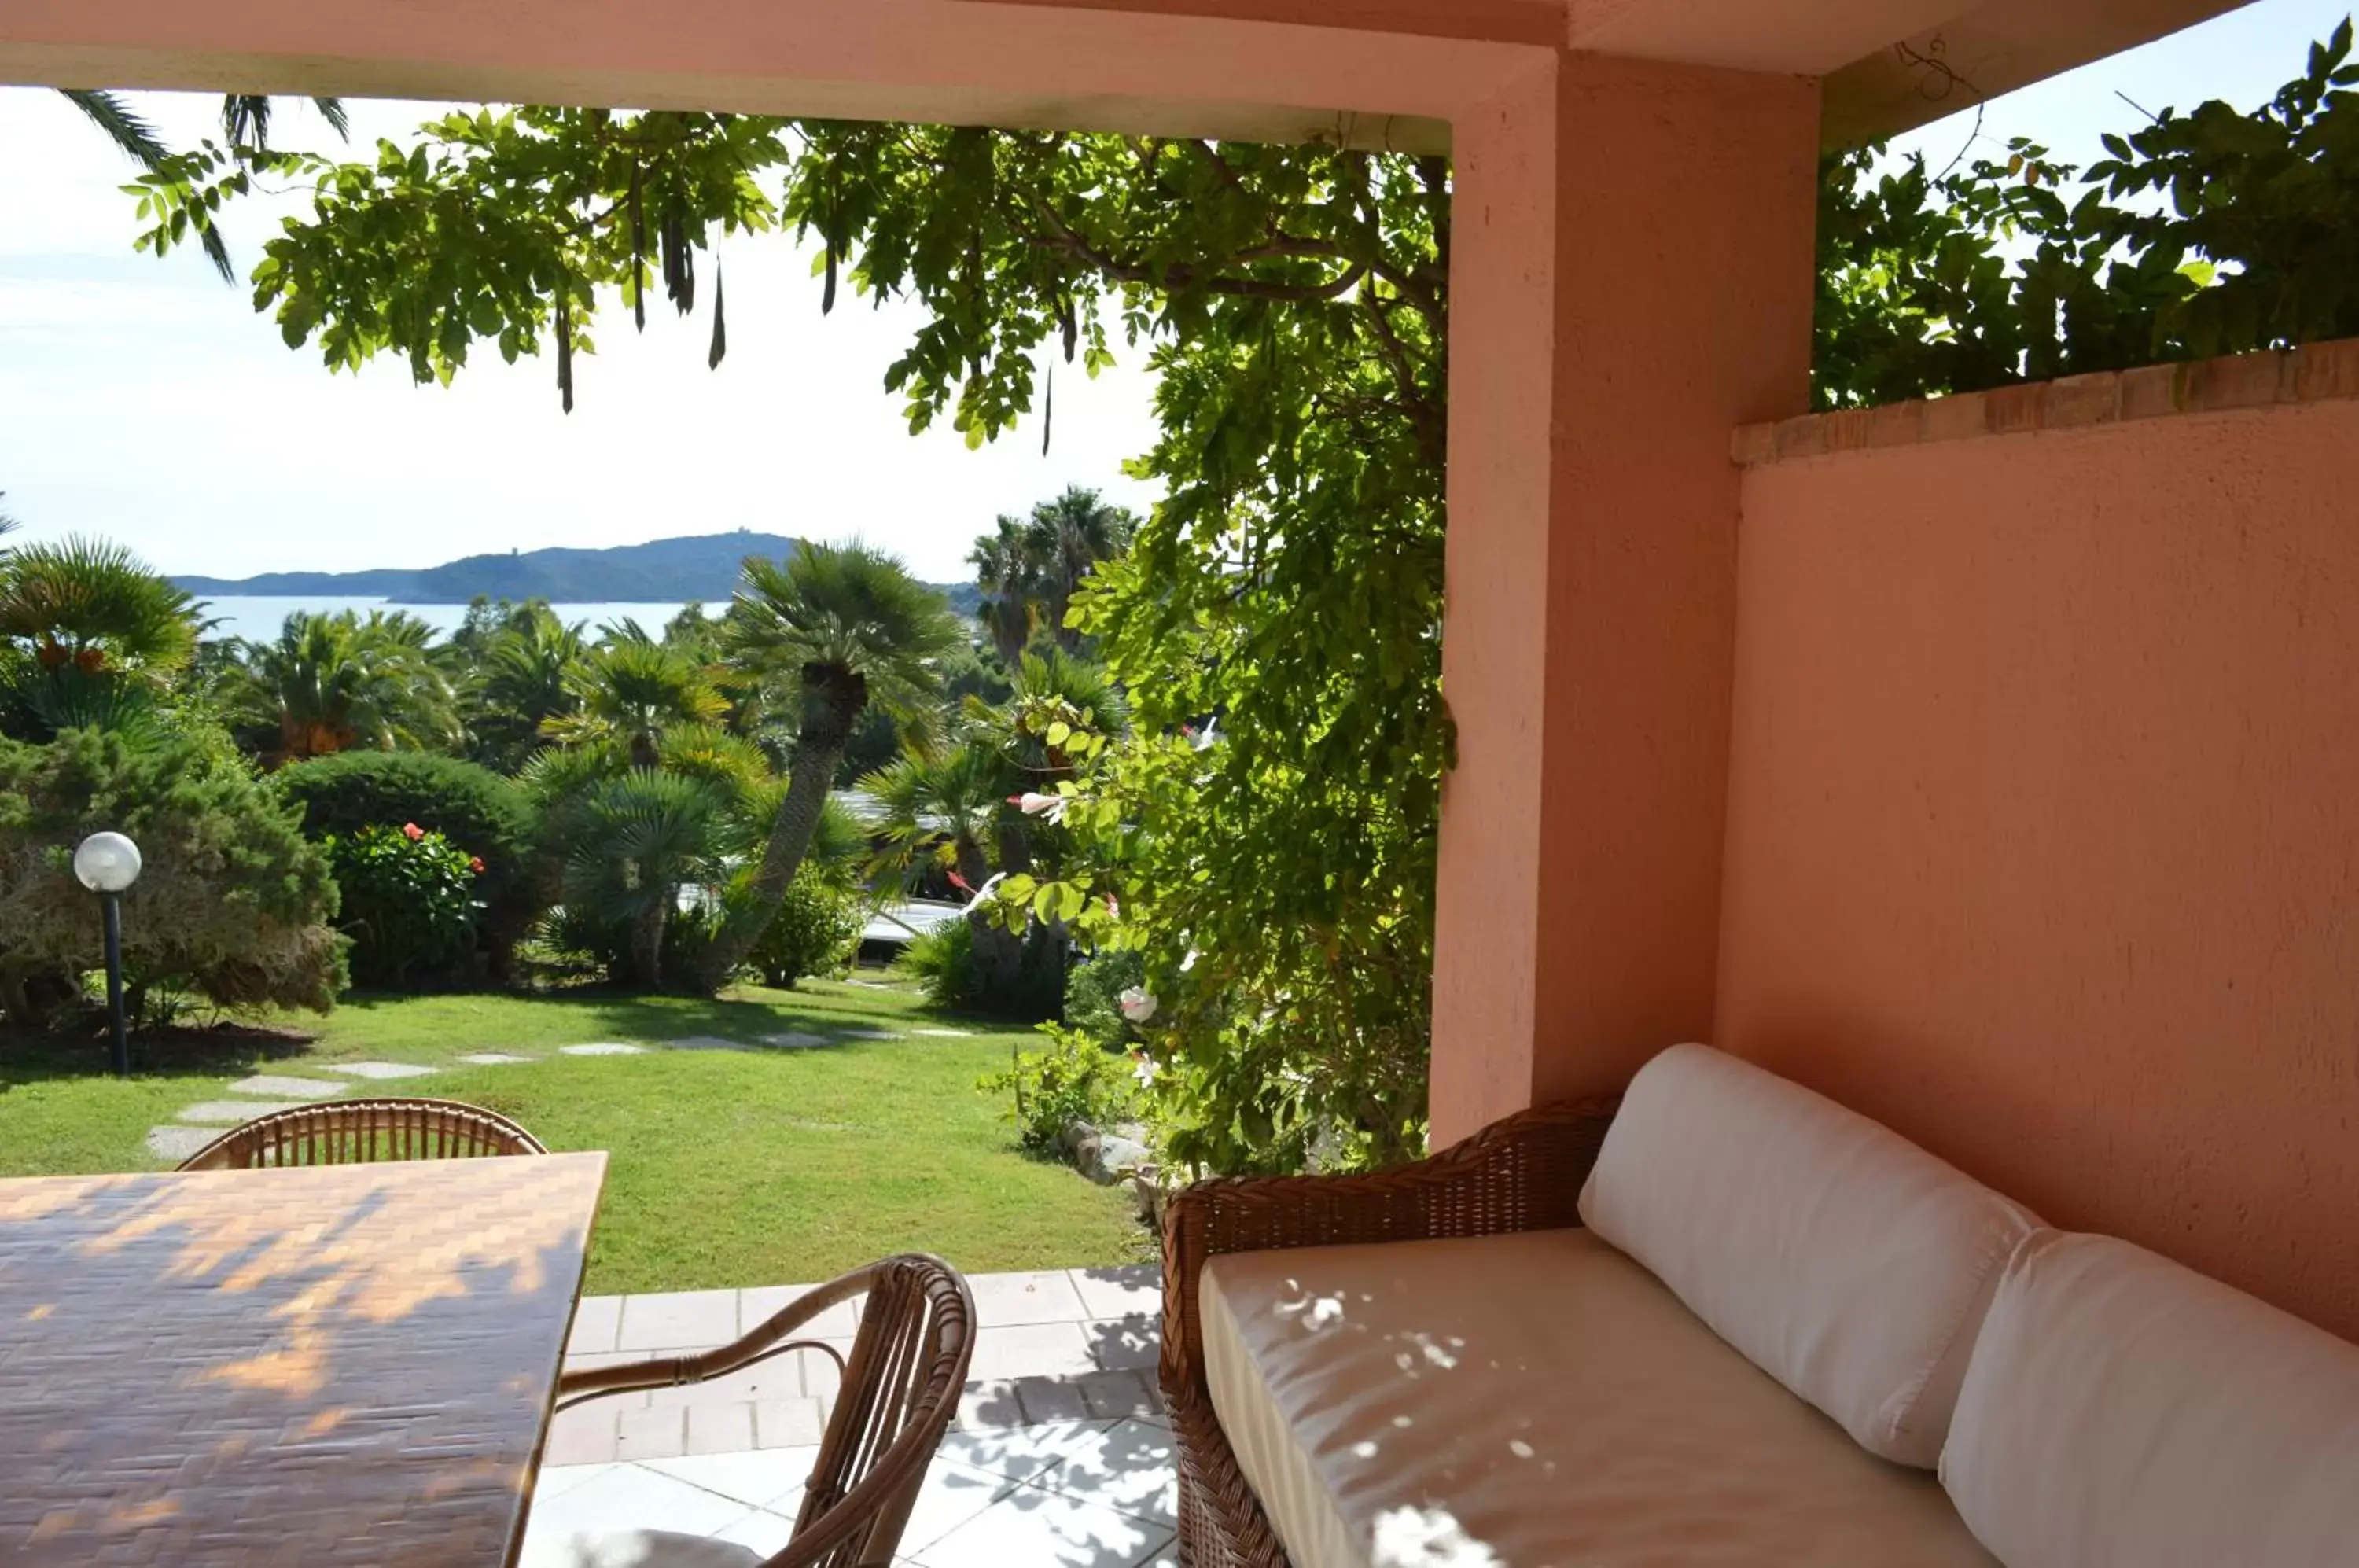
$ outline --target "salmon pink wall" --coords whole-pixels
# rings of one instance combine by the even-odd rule
[[[1716,1029],[1722,1044],[1885,1121],[2064,1225],[2119,1233],[2359,1339],[2359,400],[1867,450],[1746,470]]]

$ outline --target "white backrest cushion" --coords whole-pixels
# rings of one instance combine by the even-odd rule
[[[1962,1517],[1984,1545],[2010,1568],[2345,1568],[2359,1563],[2359,1347],[2134,1245],[2109,1237],[2044,1232],[2021,1249],[2007,1268],[1971,1362],[1940,1475]]]
[[[1724,1341],[1842,1426],[1868,1451],[1904,1465],[1931,1469],[1939,1457],[1973,1340],[2008,1255],[2038,1224],[2027,1211],[1871,1120],[1771,1073],[1701,1045],[1666,1050],[1637,1073],[1614,1119],[1578,1204],[1585,1225],[1653,1272]]]

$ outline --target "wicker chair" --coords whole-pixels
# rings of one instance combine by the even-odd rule
[[[546,1154],[548,1149],[521,1126],[495,1113],[455,1102],[412,1098],[379,1098],[299,1107],[257,1117],[216,1138],[180,1164],[180,1171],[208,1171],[498,1156]]]
[[[1202,1268],[1214,1255],[1252,1250],[1489,1236],[1580,1225],[1575,1203],[1613,1116],[1613,1101],[1541,1107],[1512,1116],[1419,1163],[1375,1174],[1325,1177],[1215,1179],[1178,1192],[1167,1205],[1163,1236],[1163,1313],[1159,1376],[1178,1452],[1180,1562],[1191,1568],[1289,1568],[1289,1562],[1214,1414],[1206,1380],[1198,1293]]]
[[[734,1343],[706,1353],[567,1373],[558,1385],[558,1410],[620,1392],[695,1383],[735,1372],[795,1349],[820,1349],[838,1361],[842,1383],[788,1545],[768,1559],[694,1538],[636,1531],[627,1551],[600,1552],[592,1561],[647,1568],[733,1561],[769,1568],[886,1568],[893,1560],[917,1495],[962,1391],[973,1345],[974,1306],[966,1282],[955,1269],[930,1255],[900,1255],[870,1265],[808,1292]],[[864,1293],[866,1299],[848,1360],[825,1342],[797,1335],[819,1312]]]

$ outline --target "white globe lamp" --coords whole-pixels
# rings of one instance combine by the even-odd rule
[[[101,897],[114,1073],[126,1077],[130,1071],[126,1019],[123,1002],[120,895],[135,882],[142,870],[142,858],[136,844],[123,833],[107,831],[88,835],[76,848],[71,864],[77,879]]]

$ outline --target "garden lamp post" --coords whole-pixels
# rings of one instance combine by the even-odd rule
[[[133,841],[119,833],[99,832],[83,840],[73,855],[73,868],[78,880],[98,894],[102,902],[108,996],[113,1041],[113,1068],[117,1075],[127,1076],[130,1072],[127,1030],[123,996],[121,950],[120,895],[136,881],[142,868],[141,855]]]

